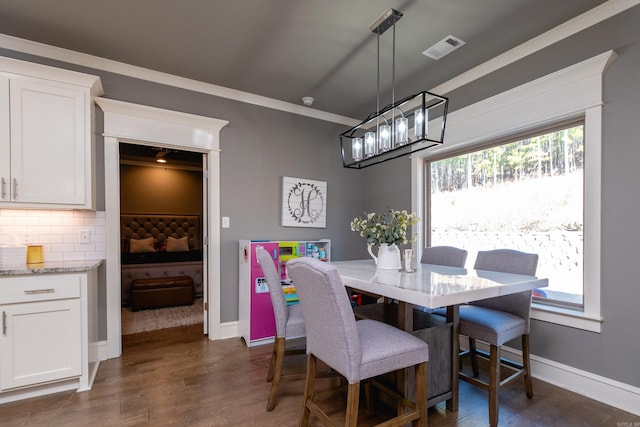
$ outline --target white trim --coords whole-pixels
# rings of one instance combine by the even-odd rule
[[[219,132],[228,122],[226,121],[101,98],[97,98],[96,103],[104,110],[105,190],[106,220],[106,259],[107,345],[107,358],[119,357],[122,353],[121,332],[121,291],[119,226],[120,220],[119,143],[131,141],[197,151],[207,154],[209,178],[207,211],[209,215],[208,228],[205,233],[209,239],[206,263],[208,267],[207,293],[208,297],[208,333],[210,341],[221,338],[220,310],[220,174]]]
[[[74,64],[154,82],[269,108],[346,125],[351,127],[359,124],[360,120],[314,109],[237,90],[176,76],[99,57],[7,35],[0,33],[0,48],[7,49]],[[475,67],[430,90],[435,93],[445,94],[505,66],[575,34],[640,4],[640,0],[610,0],[480,65]]]
[[[513,48],[483,63],[432,89],[431,92],[444,94],[461,87],[493,72],[501,68],[517,61],[588,28],[640,4],[640,0],[609,0],[580,15],[561,24],[556,27]]]
[[[625,383],[601,376],[541,357],[531,354],[531,369],[532,377],[625,411],[640,416],[640,388]],[[522,363],[522,351],[506,346],[501,346],[502,357]],[[468,341],[466,337],[460,336],[460,349],[468,350]],[[488,352],[488,345],[477,340],[477,348]],[[631,420],[617,420],[621,421],[633,421]]]
[[[566,118],[584,116],[585,123],[584,242],[584,309],[582,313],[550,308],[543,310],[533,309],[532,318],[600,333],[602,320],[600,303],[601,291],[601,200],[602,90],[602,75],[617,56],[613,50],[597,56],[504,92],[451,113],[447,120],[447,136],[445,144],[427,151],[418,152],[412,156],[412,206],[421,217],[425,217],[423,197],[418,191],[424,191],[424,173],[422,164],[425,159],[463,148],[471,147],[483,142]],[[418,252],[424,246],[417,246]]]
[[[220,325],[219,338],[217,339],[222,339],[237,338],[240,336],[239,327],[239,321],[235,321],[231,322],[227,322]]]
[[[64,83],[88,88],[90,97],[101,96],[104,92],[101,81],[98,76],[53,67],[0,56],[0,70],[2,70],[2,74],[13,74],[13,77],[20,77],[24,76],[33,77],[57,83]]]
[[[350,126],[356,126],[360,120],[283,101],[234,89],[169,74],[74,51],[27,40],[3,34],[0,34],[0,47],[8,49],[66,62],[118,74],[211,95],[268,108]]]

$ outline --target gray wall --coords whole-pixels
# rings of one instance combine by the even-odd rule
[[[640,231],[637,218],[640,211],[640,194],[638,188],[640,169],[637,165],[640,160],[640,46],[640,6],[636,6],[623,14],[619,15],[448,94],[453,111],[537,78],[610,50],[615,50],[619,56],[606,72],[604,78],[602,194],[602,287],[601,304],[603,320],[602,333],[594,333],[539,321],[532,321],[531,344],[533,354],[580,369],[636,386],[640,386],[640,372],[636,360],[640,350],[638,305],[640,301],[640,285],[635,268],[639,260],[640,248]],[[374,168],[366,179],[381,186],[384,196],[399,205],[405,202],[411,178],[408,173],[391,173],[383,167]],[[368,192],[365,209],[379,209],[383,202],[372,192]],[[397,171],[409,170],[409,160],[398,160]]]
[[[229,120],[221,135],[221,214],[231,218],[231,228],[221,230],[221,274],[222,322],[237,320],[238,294],[238,239],[303,239],[332,238],[332,255],[335,260],[361,258],[367,256],[362,238],[349,231],[349,220],[365,211],[410,208],[410,166],[408,158],[399,159],[360,171],[344,170],[340,164],[337,135],[345,128],[333,124],[125,77],[0,50],[0,54],[101,75],[107,97],[120,100]],[[640,179],[637,163],[640,158],[640,119],[639,115],[640,35],[636,25],[640,20],[639,6],[450,93],[452,111],[513,87],[611,49],[620,55],[606,73],[604,87],[603,160],[602,311],[604,320],[601,334],[535,321],[532,326],[532,352],[538,356],[640,387],[640,373],[635,360],[639,353],[637,305],[640,301],[640,289],[634,267],[638,260],[640,233],[637,223],[640,201],[637,184]],[[279,226],[281,181],[282,175],[328,181],[327,229],[284,228]]]

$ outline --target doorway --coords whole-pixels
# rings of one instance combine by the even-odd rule
[[[221,129],[229,122],[211,118],[101,98],[96,98],[95,103],[104,111],[104,134],[105,196],[107,237],[106,242],[106,330],[107,341],[105,350],[101,350],[101,358],[118,358],[122,352],[121,327],[120,240],[118,231],[120,220],[119,145],[121,142],[155,146],[199,152],[207,155],[203,173],[208,175],[207,202],[203,207],[203,218],[207,218],[204,232],[208,251],[203,263],[208,284],[203,290],[209,303],[206,313],[208,329],[206,332],[210,340],[220,339],[222,335],[220,317],[220,191],[219,183],[220,163],[219,137]]]
[[[120,239],[122,243],[121,256],[121,294],[122,304],[121,315],[122,335],[194,324],[202,324],[206,332],[204,309],[206,302],[203,290],[207,285],[203,267],[206,249],[203,230],[206,222],[203,216],[207,184],[202,164],[206,164],[206,154],[150,145],[134,144],[121,142],[119,146],[120,164]]]

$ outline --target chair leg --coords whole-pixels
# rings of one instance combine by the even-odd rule
[[[301,416],[299,426],[302,427],[306,427],[309,425],[310,415],[310,408],[307,403],[312,401],[313,397],[315,382],[317,360],[315,356],[311,354],[307,355],[306,371],[305,384]]]
[[[270,411],[274,409],[276,402],[276,397],[280,381],[281,380],[285,346],[285,337],[277,337],[274,342],[274,347],[271,364],[273,368],[273,372],[271,374],[272,379],[267,406],[267,411]],[[271,372],[271,365],[270,370]]]
[[[418,427],[428,427],[428,413],[427,400],[428,396],[427,389],[427,363],[425,362],[416,366],[415,383],[416,409],[419,411],[420,417],[417,424]]]
[[[347,403],[345,423],[345,427],[357,427],[358,412],[359,402],[360,386],[360,382],[353,384],[348,384],[347,399]]]
[[[274,370],[274,365],[276,357],[277,341],[277,337],[275,341],[274,339],[274,344],[272,348],[272,352],[267,378],[267,382],[271,382],[273,380]]]
[[[469,351],[471,362],[472,367],[473,377],[476,378],[479,376],[479,371],[477,358],[476,347],[476,340],[472,338],[469,338]]]
[[[530,366],[531,368],[530,359],[530,355],[529,334],[523,334],[522,337],[522,349],[523,367],[525,371],[525,375],[524,377],[526,394],[528,398],[533,398],[533,391],[531,373]]]
[[[498,424],[498,409],[499,401],[500,379],[500,348],[490,344],[489,377],[489,388],[488,392],[489,406],[489,419],[491,427],[496,427]]]

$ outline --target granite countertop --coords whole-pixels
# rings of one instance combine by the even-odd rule
[[[42,274],[62,273],[83,272],[92,270],[100,266],[105,261],[101,259],[95,260],[84,260],[72,261],[50,262],[46,262],[28,265],[27,264],[7,267],[0,267],[0,277],[7,276]]]

